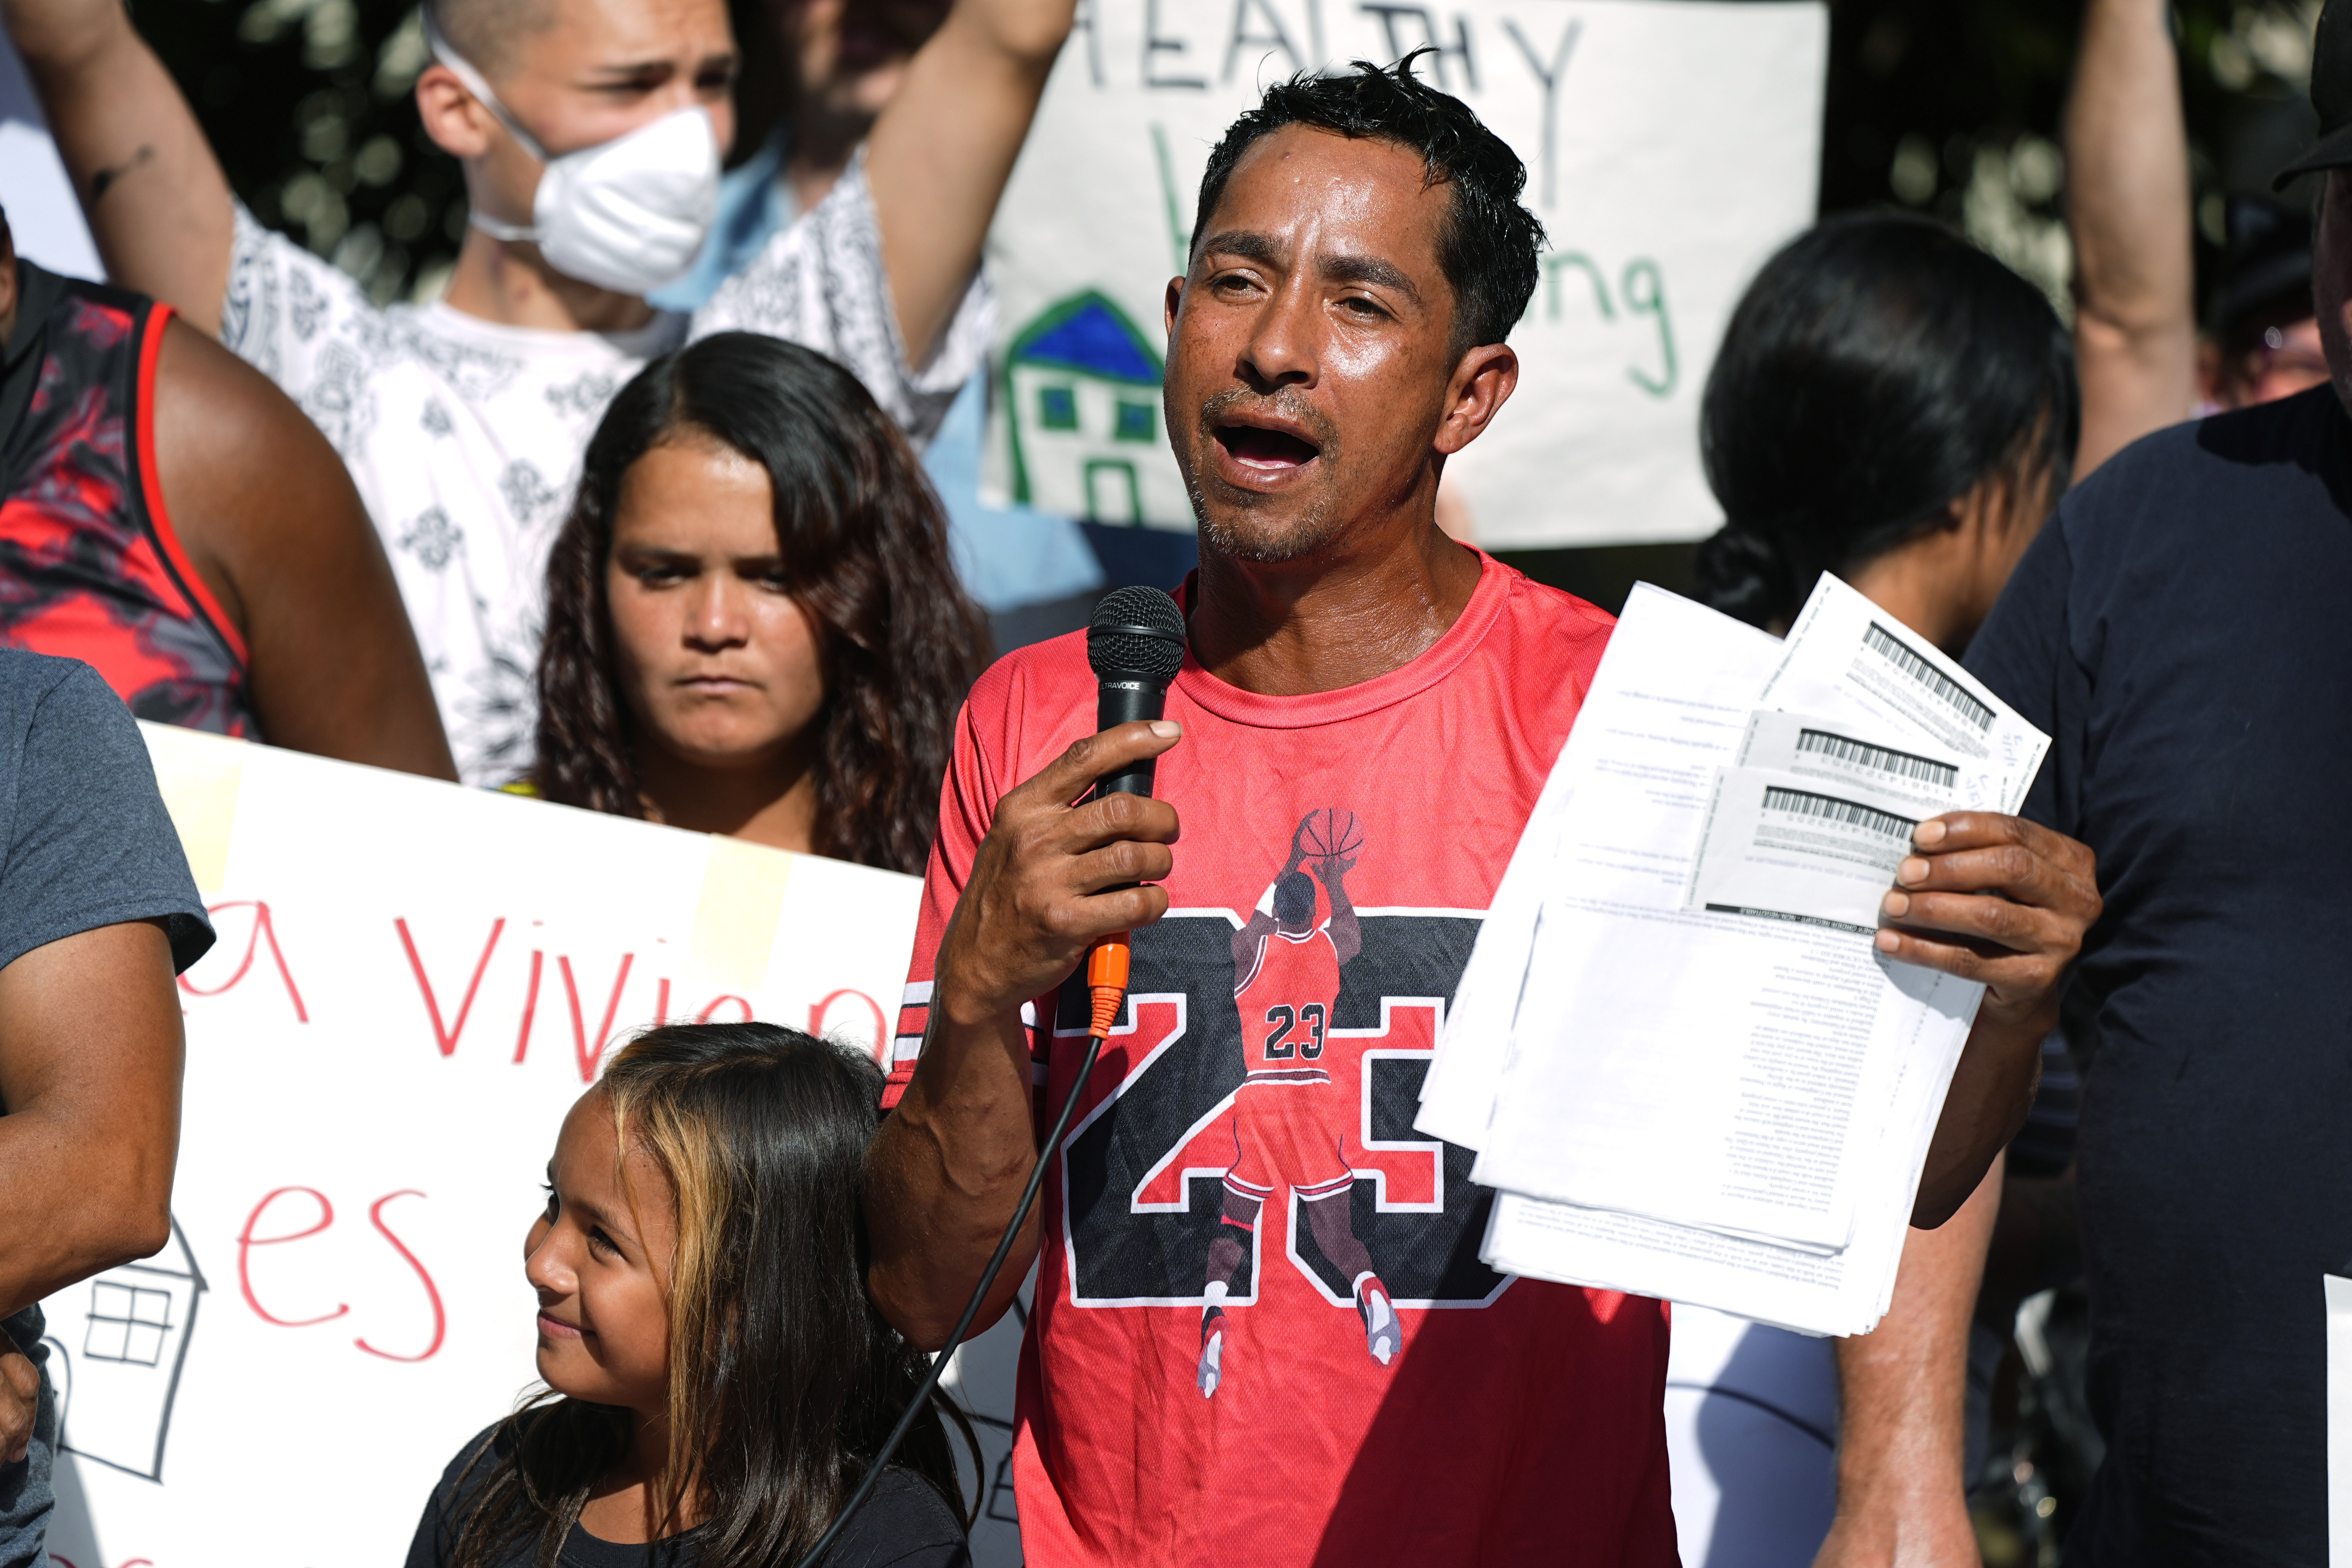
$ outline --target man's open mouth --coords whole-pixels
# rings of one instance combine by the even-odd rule
[[[1314,460],[1320,454],[1318,447],[1296,434],[1255,426],[1234,423],[1215,426],[1213,437],[1236,463],[1245,468],[1273,473],[1298,468]]]

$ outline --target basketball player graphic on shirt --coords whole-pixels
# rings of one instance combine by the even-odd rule
[[[1319,1060],[1341,985],[1340,968],[1360,951],[1361,931],[1343,881],[1362,850],[1363,830],[1352,811],[1310,811],[1296,829],[1290,858],[1233,941],[1235,1002],[1242,1026],[1246,1077],[1234,1098],[1235,1158],[1223,1178],[1222,1224],[1209,1251],[1197,1384],[1204,1397],[1213,1397],[1223,1377],[1223,1304],[1233,1279],[1249,1254],[1265,1203],[1286,1185],[1302,1205],[1318,1247],[1351,1284],[1370,1356],[1385,1366],[1402,1344],[1400,1321],[1351,1219],[1353,1173],[1342,1151],[1357,1109],[1341,1097]],[[1330,905],[1328,919],[1317,922],[1318,879]]]

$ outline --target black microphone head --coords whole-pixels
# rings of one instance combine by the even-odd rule
[[[1100,680],[1143,680],[1165,684],[1181,666],[1186,646],[1186,630],[1181,611],[1169,595],[1156,587],[1131,586],[1116,589],[1102,597],[1093,614],[1087,632],[1089,667]]]

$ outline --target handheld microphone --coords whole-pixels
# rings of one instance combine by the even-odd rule
[[[800,1561],[798,1568],[814,1568],[871,1492],[912,1426],[928,1404],[997,1278],[1037,1198],[1050,1159],[1059,1148],[1097,1058],[1122,1006],[1130,970],[1129,932],[1122,931],[1100,938],[1089,948],[1084,968],[1090,1001],[1089,1033],[1066,1100],[1045,1138],[1016,1209],[966,1307],[914,1397],[831,1525]],[[1129,586],[1104,595],[1090,620],[1087,635],[1088,662],[1098,679],[1097,730],[1136,720],[1158,720],[1162,714],[1166,688],[1181,665],[1187,640],[1182,616],[1171,596],[1158,589]],[[1156,759],[1147,759],[1099,780],[1089,799],[1118,792],[1150,795]]]
[[[1115,590],[1099,600],[1087,628],[1087,660],[1097,679],[1097,731],[1131,721],[1156,721],[1162,716],[1167,685],[1182,665],[1187,637],[1181,613],[1170,595],[1155,587],[1131,586]],[[1090,1040],[1082,1075],[1116,1022],[1129,973],[1129,932],[1119,931],[1097,940],[1089,952],[1086,971],[1091,1003]],[[1155,783],[1156,759],[1146,758],[1100,780],[1089,798],[1098,799],[1116,792],[1150,796]]]
[[[1136,586],[1114,590],[1099,601],[1087,627],[1087,660],[1098,681],[1097,731],[1134,720],[1153,721],[1162,716],[1167,686],[1181,666],[1186,647],[1186,631],[1181,613],[1170,595],[1156,588]],[[1099,781],[1091,798],[1119,792],[1150,796],[1153,788],[1156,759],[1145,759]]]

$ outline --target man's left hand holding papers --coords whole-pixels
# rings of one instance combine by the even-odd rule
[[[1876,949],[1891,957],[1985,984],[1984,997],[1944,1104],[1915,1200],[1913,1225],[1933,1229],[1957,1212],[2023,1121],[2036,1084],[2042,1040],[2056,1024],[2062,981],[2102,908],[2092,851],[2084,845],[2022,818],[1980,812],[1956,812],[1922,822],[1913,835],[1916,853],[1904,860],[1882,907],[1886,922],[1874,937]]]

